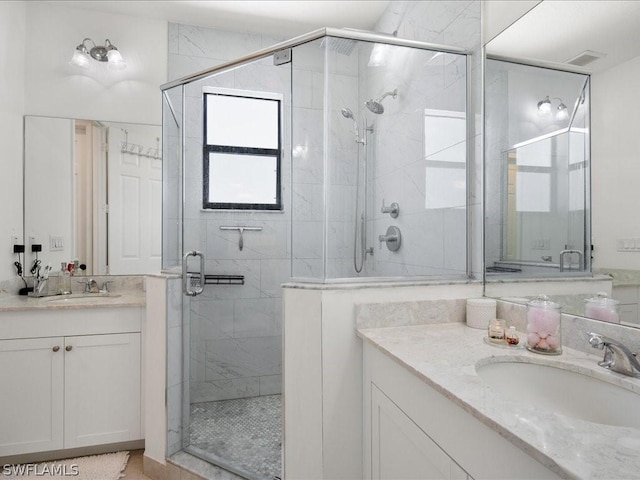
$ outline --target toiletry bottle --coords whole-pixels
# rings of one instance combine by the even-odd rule
[[[68,270],[67,263],[62,261],[61,266],[61,270],[59,274],[59,294],[71,294],[71,283],[70,274]]]

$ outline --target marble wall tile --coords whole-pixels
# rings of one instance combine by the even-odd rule
[[[217,58],[232,59],[239,58],[256,51],[262,49],[262,35],[243,32],[222,31],[217,29],[186,25],[181,24],[179,27],[179,54],[189,56],[196,56],[208,58]]]
[[[169,456],[179,451],[183,448],[183,444],[182,399],[183,386],[181,383],[167,388],[167,455]]]
[[[282,292],[281,285],[286,282],[291,278],[291,263],[290,258],[286,258],[282,259],[273,259],[261,260],[261,297],[280,298],[282,297]]]
[[[293,167],[292,178],[293,184],[323,184],[324,175],[323,148],[311,147],[300,145],[294,145],[292,163]]]
[[[167,328],[167,369],[166,380],[168,388],[182,384],[183,370],[183,351],[182,326]]]
[[[235,312],[234,307],[235,299],[229,299],[225,300],[217,299],[212,299],[200,296],[193,299],[190,314],[191,329],[194,337],[199,342],[204,342],[217,339],[230,338],[234,337],[234,318]]]
[[[259,395],[259,377],[251,377],[249,378],[239,378],[224,380],[208,381],[198,382],[192,385],[191,395],[192,403],[197,403],[232,399],[250,397]]]
[[[355,316],[356,328],[375,328],[429,324],[461,322],[466,321],[466,299],[454,299],[450,300],[440,300],[405,302],[358,304],[355,307]]]
[[[295,220],[292,225],[292,255],[294,260],[310,259],[312,260],[317,259],[321,261],[323,249],[323,242],[324,234],[323,223],[321,220],[311,221],[299,221]]]
[[[292,278],[313,279],[321,279],[325,277],[323,260],[319,258],[294,258],[292,261]]]
[[[281,298],[261,298],[257,299],[243,299],[235,301],[234,338],[278,336],[282,334],[282,302]]]
[[[294,184],[292,187],[292,210],[291,214],[294,225],[300,222],[311,222],[315,221],[319,222],[323,220],[324,212],[324,186],[315,184]]]
[[[270,376],[265,376],[259,377],[259,381],[260,395],[267,395],[280,394],[282,390],[282,379],[281,375],[274,375]]]
[[[207,381],[249,377],[256,377],[266,375],[276,375],[281,373],[281,339],[278,335],[270,337],[256,337],[213,340],[208,342],[205,354],[206,368],[205,377]]]

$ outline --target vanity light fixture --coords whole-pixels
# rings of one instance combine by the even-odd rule
[[[85,38],[80,45],[77,46],[70,62],[73,65],[83,68],[90,68],[90,58],[100,62],[107,62],[110,69],[120,70],[126,68],[126,64],[117,48],[113,45],[109,39],[105,39],[104,46],[97,45],[91,38]],[[93,46],[89,47],[86,42],[90,42]]]
[[[551,102],[548,95],[546,98],[542,100],[537,103],[537,107],[539,112],[545,114],[549,113],[551,110]]]
[[[552,110],[552,102],[557,100],[559,103],[555,110],[555,118],[561,120],[568,119],[568,111],[567,107],[560,98],[556,97],[552,99],[547,95],[545,98],[537,103],[537,107],[540,114],[549,114]]]

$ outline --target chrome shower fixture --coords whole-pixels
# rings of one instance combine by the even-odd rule
[[[395,100],[397,97],[397,89],[392,90],[394,91],[384,93],[383,95],[376,100],[372,99],[365,102],[366,107],[374,114],[380,114],[384,113],[384,108],[381,102],[388,96],[392,96]]]
[[[357,122],[351,109],[344,107],[341,111],[341,115],[342,113],[343,117],[352,119],[354,125],[354,129],[356,138],[356,142],[360,143],[359,130]]]

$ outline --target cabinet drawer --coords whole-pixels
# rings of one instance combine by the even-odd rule
[[[16,312],[3,312],[0,316],[0,340],[11,339],[100,334],[136,332],[141,332],[143,309],[139,307],[111,307],[107,308],[45,310]]]

